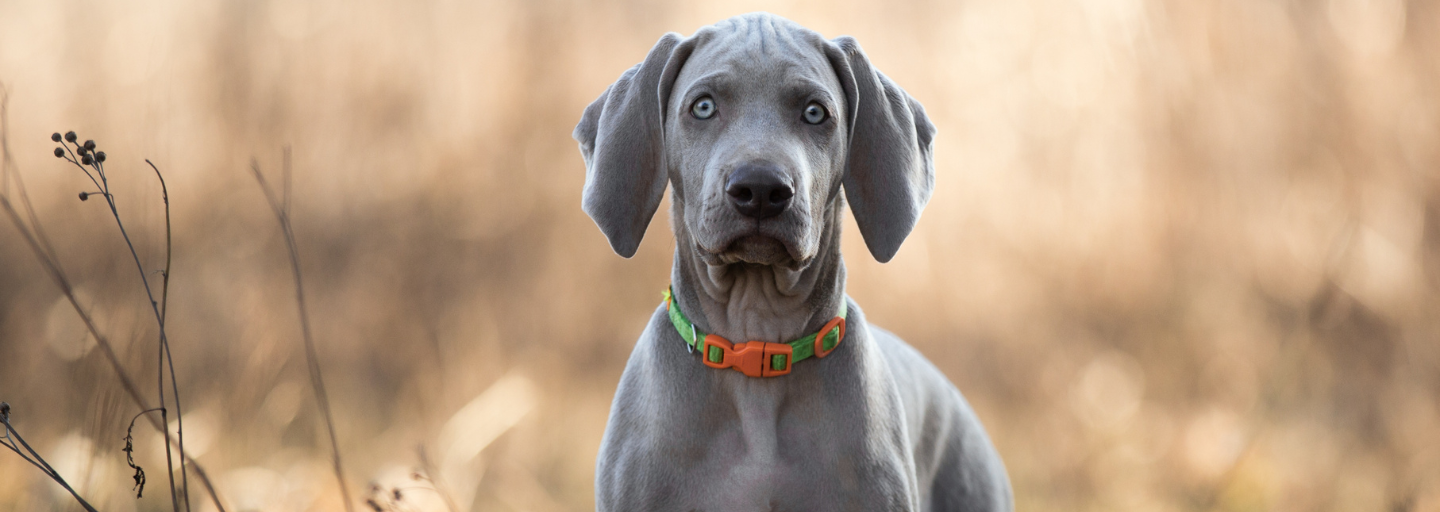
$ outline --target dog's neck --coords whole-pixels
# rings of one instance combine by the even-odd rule
[[[787,342],[817,331],[837,313],[844,298],[845,271],[839,244],[842,207],[829,208],[817,255],[798,269],[769,265],[747,264],[712,265],[704,261],[680,218],[676,217],[677,246],[672,274],[672,286],[683,311],[702,331],[718,335],[732,342],[756,341]]]

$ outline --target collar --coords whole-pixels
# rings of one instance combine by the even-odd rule
[[[700,350],[704,365],[714,368],[732,368],[750,377],[771,377],[790,374],[792,363],[812,357],[823,358],[831,353],[845,337],[846,327],[847,301],[842,298],[838,313],[817,332],[787,343],[756,341],[733,343],[720,336],[701,332],[681,311],[671,289],[667,288],[663,293],[665,304],[670,320],[690,351]]]

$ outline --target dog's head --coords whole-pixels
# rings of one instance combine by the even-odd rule
[[[583,206],[621,256],[633,256],[669,182],[674,184],[679,227],[689,234],[698,254],[710,264],[749,263],[801,267],[817,255],[830,211],[843,205],[837,194],[843,189],[871,254],[882,263],[891,259],[918,219],[933,187],[932,140],[935,131],[918,102],[872,67],[856,41],[847,37],[830,40],[777,16],[759,13],[736,17],[683,38],[673,33],[662,37],[643,62],[627,71],[586,109],[574,132],[587,166]]]

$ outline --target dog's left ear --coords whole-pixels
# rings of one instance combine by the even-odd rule
[[[872,255],[880,262],[888,262],[895,254],[918,220],[933,191],[934,177],[932,150],[935,130],[920,104],[872,66],[857,42],[851,37],[839,37],[826,46],[826,53],[839,78],[847,100],[850,141],[843,187],[861,233]]]
[[[606,236],[615,252],[627,258],[634,255],[652,218],[662,199],[668,180],[664,162],[663,141],[664,111],[676,76],[695,44],[694,39],[683,40],[677,33],[666,33],[653,47],[644,61],[628,70],[585,110],[573,133],[586,164],[586,177],[582,198],[582,208]]]

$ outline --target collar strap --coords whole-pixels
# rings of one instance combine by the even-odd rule
[[[683,313],[676,302],[671,289],[667,288],[663,294],[669,318],[690,351],[700,350],[704,365],[714,368],[732,368],[751,377],[771,377],[790,374],[792,363],[812,357],[823,358],[831,353],[845,337],[846,328],[847,302],[842,299],[839,312],[817,332],[787,343],[756,341],[733,343],[720,336],[701,332]]]

